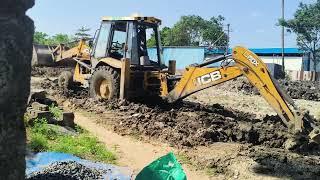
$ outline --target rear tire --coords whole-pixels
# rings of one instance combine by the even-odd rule
[[[90,95],[92,98],[103,99],[112,100],[110,99],[115,99],[119,98],[120,90],[120,77],[119,72],[112,68],[108,66],[101,66],[96,69],[91,78],[90,83],[89,92],[90,90]]]
[[[73,77],[71,72],[67,71],[63,71],[58,78],[58,83],[59,87],[64,89],[65,90],[70,89],[73,83]]]

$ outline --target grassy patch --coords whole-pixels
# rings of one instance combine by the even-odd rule
[[[178,160],[181,164],[184,164],[193,165],[193,164],[190,158],[184,153],[179,152],[181,153],[176,154],[176,156]]]
[[[50,107],[49,105],[49,110],[53,115],[54,117],[58,119],[62,119],[63,112],[59,107],[52,105]]]
[[[206,175],[210,176],[214,176],[220,173],[216,170],[217,169],[211,168],[206,167],[205,170]]]
[[[29,144],[29,147],[34,151],[39,152],[48,150],[48,141],[47,139],[44,135],[40,134],[39,134],[35,133],[37,134],[32,134],[31,136],[31,140]]]
[[[115,163],[116,157],[112,152],[106,149],[104,145],[99,142],[96,137],[91,136],[88,132],[79,127],[76,128],[78,135],[74,136],[70,135],[63,135],[56,130],[56,129],[49,126],[48,125],[45,119],[35,120],[35,124],[31,127],[27,127],[29,141],[28,145],[33,151],[38,152],[48,151],[59,152],[67,153],[75,155],[82,158],[110,163]]]

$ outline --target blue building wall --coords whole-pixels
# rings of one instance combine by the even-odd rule
[[[168,61],[171,60],[176,60],[177,69],[183,69],[190,64],[199,63],[203,62],[205,55],[205,48],[203,47],[163,47],[163,59],[166,65],[168,65]],[[152,59],[157,59],[157,53],[156,48],[149,48],[148,50],[149,58]]]
[[[167,66],[169,60],[176,60],[177,64],[177,69],[183,69],[187,66],[191,64],[198,63],[202,63],[206,57],[210,57],[224,54],[223,50],[214,49],[210,49],[205,47],[179,47],[173,46],[175,47],[163,47],[163,60]],[[259,56],[281,56],[282,50],[281,48],[251,48],[249,49]],[[297,48],[285,48],[285,56],[298,56],[303,57],[303,66],[307,71],[308,57],[304,56],[304,52]],[[148,51],[150,59],[157,59],[157,53],[156,48],[149,48]],[[220,66],[222,62],[218,62],[211,65],[212,66]],[[231,53],[231,49],[229,49],[229,53]]]
[[[281,55],[282,53],[282,48],[249,48],[249,50],[258,55],[273,55],[277,54]],[[291,54],[300,55],[298,54],[303,55],[304,53],[304,52],[298,48],[284,48],[284,54],[286,55]],[[224,50],[218,49],[213,49],[205,48],[205,54],[207,55],[224,54],[225,52]],[[228,53],[231,54],[231,49],[230,50],[229,48]]]

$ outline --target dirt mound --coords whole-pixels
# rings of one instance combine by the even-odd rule
[[[289,96],[295,99],[303,99],[307,100],[320,101],[320,84],[319,82],[305,81],[292,81],[280,80],[279,82],[284,91],[288,93]]]
[[[31,75],[35,77],[43,76],[50,77],[57,77],[62,73],[60,72],[67,71],[72,71],[72,68],[62,67],[32,67]]]
[[[253,159],[260,164],[256,166],[253,169],[254,172],[260,174],[265,174],[274,176],[282,178],[286,178],[290,177],[294,179],[319,179],[320,175],[320,156],[306,156],[298,154],[285,151],[281,149],[273,149],[261,147],[255,147],[250,149],[249,157],[253,158]]]
[[[160,138],[165,141],[177,146],[186,146],[191,147],[199,145],[207,145],[214,142],[232,142],[251,143],[255,145],[264,145],[270,147],[282,147],[287,138],[287,128],[278,117],[268,116],[263,119],[255,119],[256,115],[236,111],[232,109],[225,108],[217,104],[211,106],[195,103],[183,101],[175,104],[169,104],[164,101],[154,100],[142,103],[130,102],[124,100],[104,101],[99,101],[88,98],[88,92],[80,89],[74,89],[69,92],[64,93],[56,86],[56,82],[46,82],[41,85],[47,88],[51,88],[55,89],[56,95],[60,98],[68,99],[76,108],[80,108],[97,113],[101,113],[112,110],[121,112],[122,118],[115,118],[114,122],[111,122],[115,131],[124,134],[141,134],[149,137]]]
[[[135,109],[134,113],[128,118],[122,119],[120,123],[115,125],[115,130],[119,132],[129,133],[136,132],[142,133],[144,135],[163,139],[174,145],[191,147],[199,145],[207,145],[216,142],[232,142],[251,143],[255,145],[264,144],[262,145],[273,147],[281,147],[286,139],[286,129],[278,119],[270,118],[260,119],[254,119],[252,115],[238,112],[217,105],[209,106],[202,106],[202,105],[185,102],[179,106],[181,107],[175,107],[168,111],[168,110],[156,107],[157,108],[140,107]]]
[[[122,100],[110,101],[98,101],[80,96],[75,96],[68,99],[74,107],[88,110],[97,113],[103,113],[112,110],[117,111],[123,115],[111,122],[115,131],[122,134],[140,134],[154,138],[159,138],[176,146],[186,146],[191,147],[199,145],[207,145],[214,142],[232,142],[251,143],[255,145],[264,145],[270,147],[281,147],[287,138],[287,129],[278,117],[274,117],[268,116],[263,119],[256,119],[255,115],[239,112],[225,108],[217,104],[211,106],[207,106],[195,103],[187,102],[181,102],[178,104],[169,104],[165,102],[157,101],[157,104],[146,104],[134,103]]]
[[[259,93],[257,89],[253,86],[250,83],[247,78],[242,77],[238,77],[240,78],[233,79],[222,84],[216,86],[219,88],[223,89],[227,91],[237,92],[241,92],[247,95],[259,95]]]
[[[296,99],[302,99],[316,101],[320,101],[320,83],[318,82],[306,81],[294,81],[282,80],[278,80],[281,89],[288,94],[291,98]],[[259,93],[257,89],[253,86],[250,83],[246,78],[241,77],[236,79],[235,79],[220,85],[218,85],[219,87],[228,91],[239,92],[241,92],[248,95],[259,95]]]

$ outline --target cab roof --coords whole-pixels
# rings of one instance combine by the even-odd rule
[[[102,21],[133,21],[146,22],[154,24],[158,24],[159,25],[161,24],[161,20],[154,17],[150,17],[136,16],[121,17],[117,17],[105,16],[106,17],[102,17]]]

